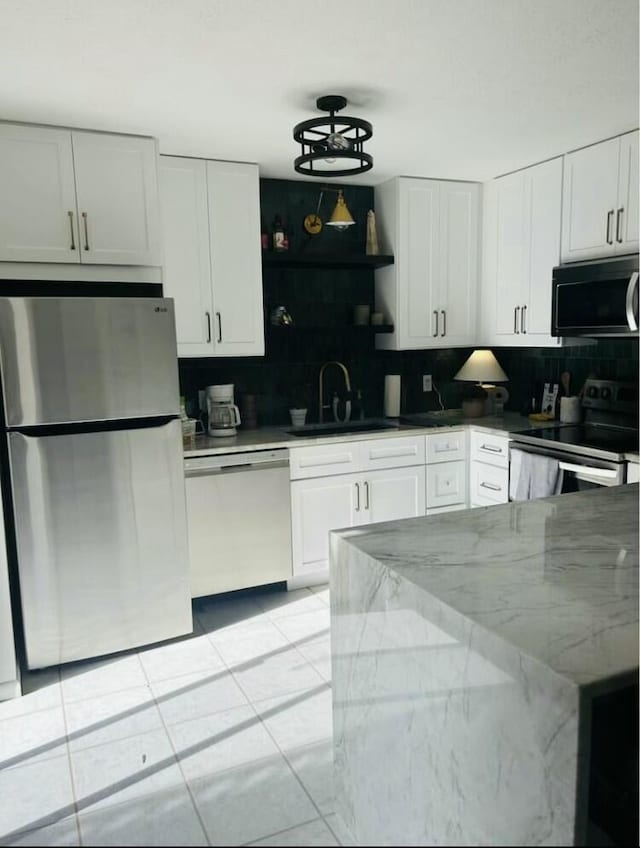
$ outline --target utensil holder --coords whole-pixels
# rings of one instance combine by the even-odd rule
[[[572,424],[581,422],[581,404],[579,396],[571,396],[569,397],[560,397],[560,422]]]

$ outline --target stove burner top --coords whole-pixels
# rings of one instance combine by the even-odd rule
[[[611,426],[582,424],[583,425],[562,425],[552,428],[527,430],[512,434],[516,437],[521,436],[531,437],[559,447],[590,448],[600,451],[606,451],[616,455],[638,451],[639,445],[638,431],[631,428],[627,428]]]

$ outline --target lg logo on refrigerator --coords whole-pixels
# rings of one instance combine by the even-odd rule
[[[167,313],[169,308],[163,307],[158,306],[154,308],[154,311],[157,313]]]

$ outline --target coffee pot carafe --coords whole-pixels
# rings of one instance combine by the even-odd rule
[[[207,386],[206,393],[208,420],[208,432],[211,437],[226,437],[235,436],[241,421],[238,407],[234,404],[234,384],[228,384]]]

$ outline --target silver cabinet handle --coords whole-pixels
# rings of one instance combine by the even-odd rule
[[[626,300],[626,316],[628,325],[630,330],[634,331],[638,331],[638,325],[635,313],[633,308],[634,296],[634,291],[637,290],[638,285],[639,273],[635,271],[631,276],[627,287]]]
[[[502,453],[502,448],[490,445],[484,444],[480,445],[480,450],[483,450],[495,453]]]
[[[610,236],[610,232],[612,220],[614,213],[614,209],[608,211],[607,215],[606,236],[606,240],[607,244],[613,244],[613,240]]]
[[[435,317],[435,331],[432,335],[436,338],[439,334],[439,321],[438,323],[439,314],[437,310],[433,310],[433,313]]]
[[[520,310],[520,306],[516,306],[514,309],[514,332],[515,334],[519,334],[518,325],[518,314]]]
[[[74,230],[73,219],[74,214],[73,211],[68,211],[68,215],[70,228],[71,241],[70,250],[76,250]]]
[[[360,484],[356,482],[355,484],[356,492],[356,511],[360,511]]]
[[[441,310],[442,317],[443,321],[443,326],[442,337],[446,336],[446,312],[445,310]]]
[[[525,323],[527,306],[523,304],[521,312],[521,332],[522,334],[526,334],[526,327]]]
[[[624,211],[623,206],[617,210],[616,221],[616,240],[618,243],[622,243],[623,239],[621,235],[621,229],[622,215]]]
[[[217,339],[218,343],[222,342],[222,334],[221,313],[219,312],[214,313],[216,314],[218,325],[218,337]]]
[[[207,343],[210,343],[212,339],[211,332],[211,316],[210,314],[207,310],[205,313],[207,320],[207,329],[208,333],[207,338]]]
[[[480,483],[480,487],[483,487],[488,489],[492,491],[501,491],[502,489],[500,486],[494,485],[483,481],[483,482]]]
[[[84,233],[85,239],[84,250],[89,252],[90,248],[89,246],[88,229],[88,216],[86,212],[82,212],[83,223],[84,227]]]
[[[369,510],[370,506],[369,489],[369,485],[368,481],[364,481],[365,493],[365,510]]]

